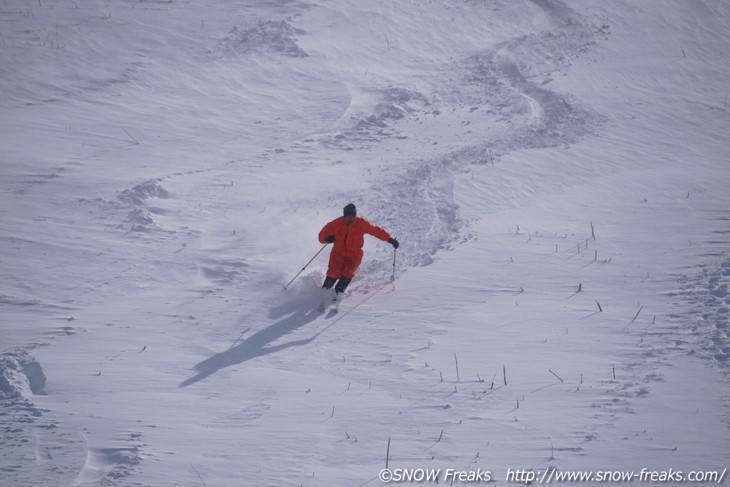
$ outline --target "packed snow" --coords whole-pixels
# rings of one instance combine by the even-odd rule
[[[730,446],[730,291],[730,116],[727,99],[730,70],[730,2],[713,0],[619,1],[501,0],[309,0],[230,2],[214,0],[2,0],[0,11],[0,486],[373,486],[388,483],[434,485],[560,483],[559,475],[583,472],[593,476],[569,484],[671,482],[675,485],[727,484]],[[366,241],[364,261],[336,314],[318,312],[328,247],[284,289],[321,247],[316,234],[352,201],[361,215],[401,241],[398,251],[373,237]]]

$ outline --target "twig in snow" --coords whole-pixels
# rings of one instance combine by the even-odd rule
[[[391,444],[391,439],[389,436],[388,440],[386,454],[386,459],[385,468],[388,469],[389,465],[390,448]]]
[[[503,374],[504,384],[506,387],[507,383],[506,370],[506,366],[503,365]]]
[[[591,232],[591,236],[593,240],[596,240],[595,232],[594,227],[592,222],[590,222]]]
[[[634,323],[643,309],[643,304],[639,309],[636,314],[633,318],[624,328],[624,330],[628,328],[630,325]]]
[[[557,378],[562,382],[564,382],[564,380],[554,372],[553,371],[549,369],[549,372]]]
[[[455,353],[454,352],[455,364],[457,380],[457,383],[460,382],[460,378],[458,362],[457,354]]]
[[[579,284],[577,287],[575,292],[568,297],[569,300],[571,298],[582,292],[582,283],[579,283]]]

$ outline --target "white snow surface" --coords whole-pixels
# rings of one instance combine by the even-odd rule
[[[490,485],[520,485],[515,469],[534,473],[624,471],[723,472],[729,465],[730,182],[730,2],[713,0],[617,1],[503,0],[259,0],[244,2],[213,0],[2,0],[0,11],[0,486],[381,486],[380,469],[441,469],[438,485],[465,485],[476,480],[450,481],[444,470],[491,471]],[[336,316],[317,313],[328,248],[282,293],[283,287],[321,247],[316,234],[351,201],[365,218],[400,239],[397,255],[385,242],[368,238],[363,263]]]

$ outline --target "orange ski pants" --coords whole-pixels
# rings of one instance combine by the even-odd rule
[[[355,272],[361,263],[363,256],[363,252],[361,249],[355,256],[347,256],[334,250],[330,254],[327,275],[332,278],[337,279],[342,277],[346,277],[351,279],[355,277]]]

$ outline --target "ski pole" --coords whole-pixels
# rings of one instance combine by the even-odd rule
[[[291,281],[284,286],[282,292],[286,291],[288,288],[294,281],[311,263],[327,246],[328,244],[327,242],[304,266],[294,277]]]
[[[392,283],[395,279],[396,260],[396,256],[397,250],[398,249],[394,248],[393,267],[393,272],[391,276],[390,280]]]

